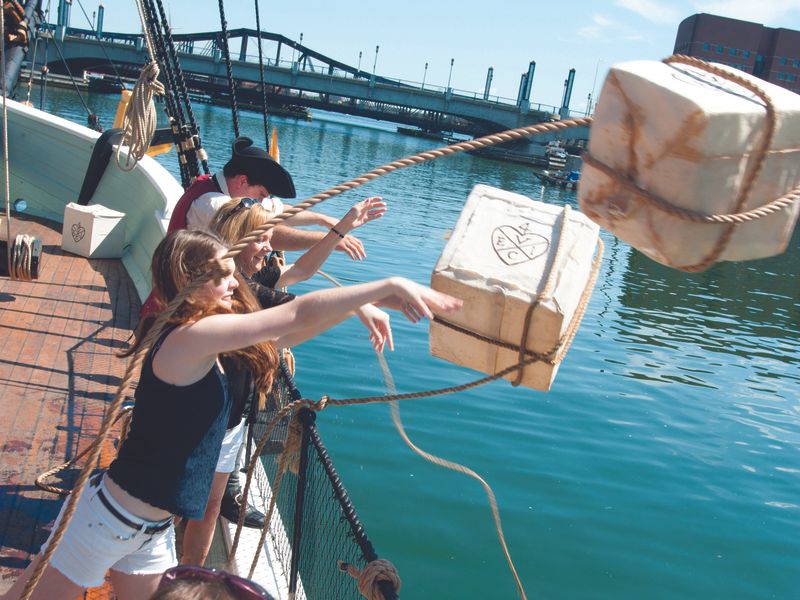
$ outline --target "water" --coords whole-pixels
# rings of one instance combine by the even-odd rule
[[[496,492],[508,545],[530,598],[797,598],[800,587],[800,239],[797,233],[786,254],[762,261],[720,265],[703,274],[685,274],[662,268],[604,231],[606,254],[587,315],[549,394],[497,383],[454,396],[406,402],[400,409],[409,434],[425,450],[469,466],[483,475]],[[514,598],[517,594],[497,541],[485,495],[477,482],[425,463],[402,443],[392,426],[387,405],[331,409],[319,415],[320,429],[378,553],[394,562],[403,578],[402,598]],[[383,195],[391,205],[387,217],[358,231],[370,255],[365,263],[353,263],[337,252],[325,269],[345,282],[365,281],[395,273],[426,281],[472,185],[482,182],[559,205],[576,202],[572,192],[543,188],[527,168],[459,155],[397,172],[320,205],[319,211],[339,215],[365,195]],[[301,199],[393,160],[435,146],[433,142],[396,135],[393,126],[318,114],[311,123],[277,119],[283,164],[293,173]],[[385,393],[384,382],[362,326],[350,321],[296,349],[299,387],[307,397],[351,397]],[[413,326],[398,316],[393,321],[397,350],[387,357],[400,393],[468,382],[479,375],[428,356],[426,326]],[[227,156],[232,128],[227,110],[197,104],[195,109],[213,167],[220,168]],[[48,105],[84,123],[86,115],[72,92],[50,89]],[[108,126],[116,104],[115,97],[89,96],[89,103]],[[241,130],[263,144],[260,116],[241,112]],[[158,159],[176,174],[174,153]],[[329,285],[317,278],[295,292]]]

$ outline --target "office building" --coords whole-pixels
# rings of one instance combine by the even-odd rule
[[[697,57],[708,61],[729,65],[767,81],[800,94],[800,31],[783,28],[771,28],[755,23],[703,13],[690,16],[679,24],[673,53]]]

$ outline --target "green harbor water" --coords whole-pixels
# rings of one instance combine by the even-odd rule
[[[800,238],[796,233],[786,254],[765,260],[717,266],[702,274],[683,274],[656,264],[605,231],[606,254],[585,319],[549,394],[497,382],[465,393],[402,403],[401,413],[409,435],[423,450],[473,468],[489,482],[497,496],[508,546],[529,598],[799,598],[800,586]],[[321,433],[378,554],[394,562],[403,579],[401,598],[515,598],[517,591],[499,545],[484,490],[473,480],[433,466],[410,451],[394,430],[386,404],[329,409],[318,416]],[[529,168],[458,154],[394,173],[321,204],[318,210],[338,216],[366,195],[382,195],[391,205],[387,217],[360,230],[369,258],[356,264],[337,252],[324,269],[347,284],[398,274],[426,283],[469,192],[476,183],[488,184],[557,205],[577,206],[574,193],[542,187]],[[282,162],[293,173],[300,198],[305,198],[393,160],[438,146],[435,142],[398,135],[392,125],[317,113],[309,123],[277,118]],[[354,320],[296,348],[299,387],[306,397],[353,397],[386,393],[385,383],[363,327]],[[429,356],[427,325],[412,325],[393,316],[396,350],[387,357],[399,392],[410,392],[469,382],[480,375]],[[224,108],[196,105],[195,112],[214,170],[225,164],[232,135],[230,113]],[[49,88],[46,109],[85,124],[86,115],[74,92]],[[109,127],[117,104],[115,96],[91,95],[87,102]],[[240,112],[242,132],[265,144],[260,115]],[[299,292],[330,285],[317,277],[294,291]],[[174,152],[158,160],[177,175]]]

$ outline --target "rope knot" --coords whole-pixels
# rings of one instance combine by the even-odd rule
[[[303,429],[303,425],[298,417],[296,412],[289,423],[286,439],[284,443],[284,448],[278,460],[278,468],[280,472],[284,472],[288,470],[295,474],[299,473],[299,465],[301,449]]]
[[[357,587],[360,594],[369,600],[385,600],[379,584],[382,582],[388,582],[394,589],[398,593],[401,587],[401,581],[398,572],[394,566],[390,561],[383,559],[377,559],[370,562],[360,571],[353,565],[342,561],[338,561],[338,565],[341,570],[346,572],[352,577],[357,580]]]

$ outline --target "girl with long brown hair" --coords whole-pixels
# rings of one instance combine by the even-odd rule
[[[173,517],[200,519],[205,511],[231,401],[220,357],[233,356],[249,365],[258,386],[269,386],[277,361],[276,349],[301,343],[340,322],[360,306],[371,303],[402,311],[411,322],[458,309],[461,301],[402,278],[390,278],[369,283],[310,293],[278,307],[250,312],[255,307],[251,293],[235,274],[233,260],[226,260],[227,275],[202,285],[175,314],[143,361],[129,435],[108,471],[95,476],[82,494],[67,530],[31,597],[35,600],[72,600],[84,589],[102,584],[107,570],[119,600],[146,600],[156,589],[162,572],[176,564]],[[221,259],[227,249],[215,235],[197,231],[180,230],[166,236],[155,251],[152,264],[155,294],[160,305],[166,305],[183,287],[206,271],[212,261]],[[11,600],[19,597],[39,558],[35,559],[5,596]]]

